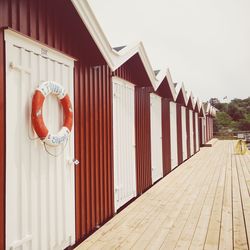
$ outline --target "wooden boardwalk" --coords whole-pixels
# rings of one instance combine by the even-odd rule
[[[90,249],[207,249],[249,249],[250,235],[250,155],[241,156],[234,154],[234,142],[230,141],[219,141],[209,148],[202,148],[200,152],[184,163],[131,204],[124,210],[107,223],[78,247],[77,250]]]

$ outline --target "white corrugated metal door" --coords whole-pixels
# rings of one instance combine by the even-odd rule
[[[194,134],[193,119],[193,111],[191,110],[189,110],[189,114],[190,128],[190,132],[189,130],[190,134],[190,149],[191,157],[194,153]]]
[[[202,117],[201,120],[202,118],[202,144],[205,144],[206,142],[206,118]]]
[[[150,96],[150,102],[151,106],[150,110],[151,110],[150,114],[151,124],[151,156],[152,176],[152,183],[156,182],[159,179],[163,177],[163,169],[162,148],[162,114],[161,97],[151,93]]]
[[[75,243],[75,212],[74,167],[69,160],[74,158],[74,136],[73,131],[65,148],[47,148],[52,154],[59,154],[63,150],[62,154],[57,157],[50,156],[45,150],[44,146],[33,131],[31,123],[31,102],[33,93],[41,81],[53,80],[63,85],[70,97],[73,105],[73,63],[71,59],[20,36],[8,30],[5,34],[6,46],[6,249],[40,250],[49,249],[63,249]],[[57,98],[53,96],[48,96],[44,104],[43,113],[46,125],[51,131],[56,133],[60,128],[63,122],[63,113]]]
[[[186,115],[186,108],[182,106],[181,108],[182,120],[182,143],[183,157],[183,161],[187,159],[187,128],[186,124],[187,126]]]
[[[195,130],[196,136],[196,152],[199,151],[200,147],[199,142],[199,124],[198,120],[199,122],[198,114],[199,113],[195,112],[195,128],[196,132]]]
[[[115,77],[113,79],[113,127],[114,149],[114,179],[115,211],[121,207],[125,204],[131,199],[136,196],[136,174],[135,151],[135,121],[134,98],[134,86],[131,84]]]
[[[177,116],[176,103],[172,102],[170,102],[170,122],[171,142],[171,169],[174,169],[178,164],[178,157],[177,140]]]

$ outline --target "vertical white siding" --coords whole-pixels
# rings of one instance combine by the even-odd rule
[[[150,112],[151,126],[151,154],[152,176],[152,181],[153,183],[157,181],[159,179],[163,177],[163,172],[162,141],[162,114],[161,97],[151,93],[150,96],[150,106],[151,114]]]
[[[201,128],[202,134],[202,144],[205,144],[206,142],[206,118],[205,117],[203,117],[199,119],[202,119],[202,130]]]
[[[113,121],[114,155],[114,185],[115,207],[115,211],[126,203],[132,198],[136,196],[136,174],[135,151],[135,121],[134,98],[134,86],[131,84],[126,82],[119,79],[113,78]]]
[[[172,102],[170,102],[170,122],[171,142],[171,169],[174,169],[178,164],[178,156],[177,139],[177,116],[176,103]]]
[[[186,116],[186,108],[182,106],[181,108],[182,118],[182,143],[183,157],[183,161],[187,159],[187,128],[186,123],[187,125]]]
[[[58,54],[51,60],[49,50],[45,56],[40,54],[46,52],[28,40],[12,37],[6,44],[6,159],[6,249],[40,250],[47,249],[63,249],[75,242],[75,218],[74,167],[68,161],[74,158],[74,136],[73,131],[65,148],[47,148],[51,153],[56,154],[63,153],[57,157],[50,156],[45,150],[43,144],[33,131],[31,123],[31,102],[33,93],[41,81],[54,80],[62,84],[69,94],[73,105],[73,61],[62,57],[62,61],[58,62],[54,59],[56,57],[61,58]],[[43,112],[46,125],[53,132],[57,132],[63,124],[63,115],[62,110],[56,97],[50,95],[44,103]],[[28,48],[36,49],[35,53]]]
[[[195,130],[196,136],[196,152],[199,151],[200,147],[199,140],[199,135],[200,137],[199,132],[199,121],[198,114],[199,113],[195,112],[195,128],[196,132]]]
[[[193,111],[191,110],[189,110],[189,115],[190,129],[189,134],[190,132],[190,149],[191,157],[194,153],[194,134],[193,119]]]

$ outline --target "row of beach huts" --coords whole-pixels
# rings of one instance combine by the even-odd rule
[[[213,120],[217,111],[208,103],[204,104],[186,91],[184,86],[173,83],[169,70],[153,70],[142,43],[114,48],[112,49],[86,0],[0,0],[0,182],[0,249],[16,250],[63,249],[77,245],[111,218],[135,198],[147,191],[150,187],[200,150],[213,136]],[[67,91],[72,105],[73,121],[73,128],[64,145],[52,146],[39,139],[33,128],[31,115],[35,90],[41,83],[55,81]],[[57,133],[64,122],[60,102],[52,95],[48,95],[42,109],[44,122],[50,131]]]

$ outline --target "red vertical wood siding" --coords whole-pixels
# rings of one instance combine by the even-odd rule
[[[136,143],[136,157],[137,179],[137,194],[140,195],[149,188],[152,184],[151,158],[151,140],[150,133],[151,135],[150,128],[150,90],[146,87],[135,87],[135,121]]]
[[[199,127],[199,138],[200,148],[202,145],[202,136],[203,138],[202,129],[202,118],[199,117],[199,123],[198,121]]]
[[[76,235],[79,242],[94,231],[114,214],[113,181],[113,164],[112,131],[112,101],[111,97],[112,87],[110,75],[112,74],[107,66],[95,67],[86,67],[84,64],[76,63],[75,78],[75,96],[79,103],[75,107],[75,114],[78,118],[75,122],[75,136],[79,139],[76,144],[76,158],[80,160],[80,167],[76,167]]]
[[[162,139],[163,145],[162,143],[163,157],[163,174],[164,176],[171,172],[171,158],[170,131],[170,102],[168,99],[162,98]]]
[[[187,138],[187,159],[190,158],[191,154],[191,149],[190,145],[191,141],[190,136],[190,123],[189,110],[190,109],[186,108],[186,122]]]
[[[182,119],[181,108],[181,104],[177,103],[176,107],[177,113],[177,137],[178,153],[178,165],[180,165],[183,161],[183,154],[182,137]]]
[[[193,113],[193,119],[192,117],[193,121],[193,133],[194,147],[194,153],[198,152],[197,151],[196,146],[196,136],[198,136],[196,133],[196,121],[195,116],[196,112],[194,110]]]
[[[4,216],[5,210],[5,75],[4,77],[5,67],[4,63],[5,59],[3,33],[3,27],[9,27],[46,45],[71,56],[77,59],[75,66],[75,78],[74,85],[75,91],[74,102],[75,112],[74,116],[75,136],[75,156],[80,162],[75,171],[76,207],[76,241],[80,242],[98,227],[112,216],[114,212],[113,205],[113,168],[112,113],[112,95],[111,72],[97,47],[77,13],[70,0],[56,0],[52,1],[46,0],[0,0],[0,124],[0,135],[2,139],[0,145],[0,249],[5,249],[5,220]]]

